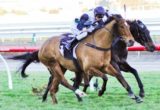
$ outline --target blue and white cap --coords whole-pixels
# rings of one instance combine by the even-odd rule
[[[104,8],[101,6],[99,6],[95,8],[94,11],[95,16],[98,15],[105,15],[105,11],[106,12]]]

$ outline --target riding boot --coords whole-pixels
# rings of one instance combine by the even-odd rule
[[[77,37],[73,38],[74,39],[70,41],[72,42],[69,42],[66,46],[67,49],[70,50],[78,43],[78,40],[75,38]]]
[[[78,42],[79,41],[75,38],[71,43],[70,49],[72,49]]]

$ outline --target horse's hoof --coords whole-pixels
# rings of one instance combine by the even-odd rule
[[[83,89],[83,92],[86,93],[86,89]]]
[[[143,93],[139,93],[139,96],[142,98],[146,97],[145,96],[145,94]]]
[[[58,102],[59,101],[55,100],[54,99],[53,104],[58,104]]]
[[[81,97],[80,96],[76,94],[78,101],[78,102],[82,102],[83,101]]]
[[[135,97],[137,98],[135,99],[137,103],[139,103],[143,102],[143,99],[139,97]]]
[[[136,99],[136,96],[133,94],[128,94],[128,96],[132,99]]]
[[[82,98],[78,98],[78,102],[82,102],[83,101]]]
[[[45,102],[47,99],[47,97],[45,96],[42,97],[42,102]]]
[[[98,95],[98,96],[102,96],[104,92],[101,90],[99,90]]]
[[[26,74],[22,74],[22,78],[27,78],[29,76]]]
[[[45,100],[43,99],[42,99],[42,102],[46,102],[46,98]]]

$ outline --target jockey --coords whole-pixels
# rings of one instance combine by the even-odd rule
[[[89,33],[93,32],[94,30],[99,28],[103,26],[105,21],[107,21],[108,15],[107,11],[101,6],[99,6],[94,9],[92,9],[85,13],[79,18],[81,19],[75,19],[74,24],[71,28],[72,33],[74,38],[70,41],[68,43],[66,46],[67,49],[69,50],[80,40],[86,37],[88,34]]]

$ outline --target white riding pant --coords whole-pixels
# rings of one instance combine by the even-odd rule
[[[76,36],[77,40],[80,40],[86,37],[88,33],[89,32],[84,32],[80,33],[80,34]]]

